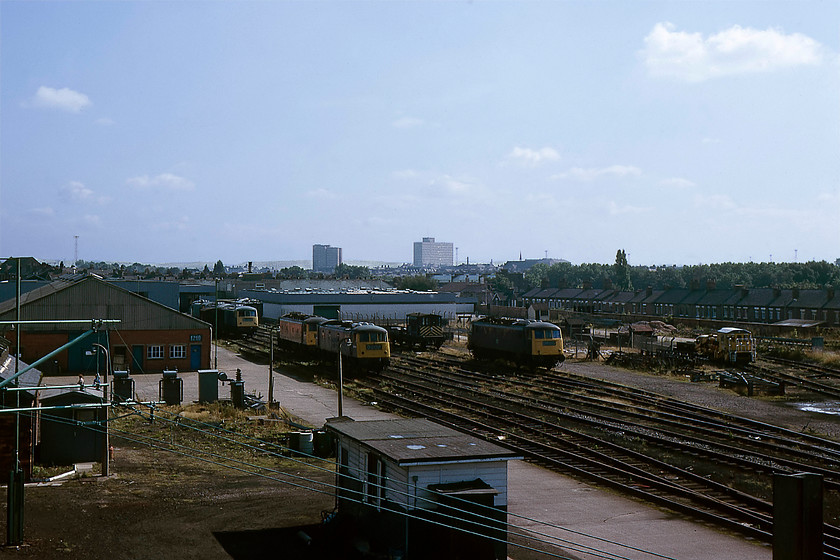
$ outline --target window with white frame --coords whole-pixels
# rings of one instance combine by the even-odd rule
[[[164,345],[148,345],[147,348],[147,359],[164,359]]]
[[[170,359],[180,359],[186,357],[186,345],[170,345],[170,356],[169,354]]]

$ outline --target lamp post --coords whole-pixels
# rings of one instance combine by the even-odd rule
[[[342,348],[345,344],[349,347],[352,342],[348,337],[339,343],[338,354],[338,416],[343,417],[343,380],[342,357]]]
[[[214,278],[215,282],[214,305],[214,326],[213,333],[215,353],[214,356],[214,369],[218,369],[218,289],[219,277]]]
[[[108,419],[110,412],[110,406],[105,407],[104,431],[104,441],[102,459],[102,475],[107,477],[110,473],[109,462],[109,455],[110,449]],[[108,349],[104,345],[97,343],[92,343],[92,347],[101,348],[105,355],[105,368],[103,394],[105,404],[109,405],[109,386],[108,375],[110,367],[110,362]],[[97,355],[97,375],[99,371],[99,359]]]

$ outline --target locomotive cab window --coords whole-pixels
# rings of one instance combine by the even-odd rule
[[[560,338],[560,331],[549,329],[535,329],[534,332],[534,338],[539,339],[556,339]]]
[[[362,332],[358,334],[359,338],[359,342],[385,342],[385,334],[378,332]]]

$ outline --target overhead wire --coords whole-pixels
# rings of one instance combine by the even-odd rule
[[[179,425],[213,437],[219,437],[223,439],[263,453],[267,453],[307,465],[309,467],[334,473],[333,462],[323,458],[297,451],[295,453],[307,458],[329,463],[331,468],[326,468],[310,464],[282,454],[273,453],[264,448],[250,445],[181,423],[180,420],[185,420],[206,426],[213,429],[265,444],[283,451],[290,451],[289,449],[280,445],[226,429],[191,418],[186,418],[166,410],[156,409],[178,417]],[[509,516],[555,529],[561,530],[582,537],[668,560],[668,557],[649,551],[593,535],[574,530],[555,524],[508,512]],[[411,488],[407,483],[403,483],[407,490],[401,490],[387,486],[387,481],[398,484],[395,480],[386,478],[386,483],[380,484],[368,482],[368,485],[405,496],[431,504],[438,504],[432,498],[418,497],[410,492]],[[498,511],[494,507],[476,503],[458,496],[446,495],[448,499],[453,500],[492,511]],[[509,523],[508,525],[520,529],[565,543],[573,543],[565,539]],[[365,470],[347,465],[343,467],[363,477],[368,474]],[[423,490],[433,497],[440,497],[445,495],[427,488]],[[467,511],[453,508],[457,511],[474,515],[474,511]],[[340,477],[349,475],[339,473]],[[578,543],[574,543],[579,546],[586,546]],[[164,417],[160,420],[167,421]],[[354,478],[355,481],[361,478]]]
[[[151,437],[134,434],[120,430],[111,430],[119,433],[121,438],[133,442],[225,468],[250,475],[254,475],[298,488],[332,496],[331,492],[291,482],[277,477],[208,459],[202,456],[168,447],[162,442]],[[432,524],[529,550],[563,560],[575,560],[571,558],[517,543],[512,543],[507,540],[415,515],[396,509],[380,506],[379,510],[427,523]],[[630,560],[623,557],[613,555],[581,550],[574,551],[584,553],[608,560]],[[286,474],[269,468],[229,458],[227,460],[261,470]],[[57,417],[51,420],[79,426],[79,422],[64,418]],[[370,505],[362,499],[344,497],[347,501],[363,505]],[[307,479],[306,480],[329,487],[335,490],[340,490],[338,486]],[[214,454],[178,444],[174,445],[199,453]],[[85,422],[87,428],[97,430],[93,426],[99,422]],[[542,544],[556,546],[556,543],[531,539]],[[458,520],[463,519],[450,515],[438,514],[442,517],[447,517]],[[479,523],[470,522],[474,526],[487,527]],[[496,531],[500,527],[488,527]],[[526,537],[530,535],[520,535]]]
[[[165,412],[171,416],[175,416],[176,420],[171,420],[159,415],[154,418],[154,412],[146,416],[156,419],[194,430],[207,436],[220,439],[262,453],[301,463],[315,469],[335,473],[333,468],[327,469],[273,452],[264,448],[243,443],[232,438],[220,436],[214,433],[191,426],[181,421],[185,420],[229,433],[233,433],[211,424],[207,424],[194,419],[189,419],[171,412],[153,408],[159,412]],[[551,542],[538,539],[536,540],[545,544],[557,545],[561,544],[567,548],[575,548],[577,553],[596,554],[604,551],[582,544],[511,523],[506,521],[505,525],[510,528],[529,532],[525,534],[512,531],[515,536],[533,538],[534,534],[551,540]],[[512,516],[550,527],[567,531],[573,534],[637,552],[665,559],[669,557],[599,537],[568,529],[561,526],[555,525],[508,512]],[[220,459],[232,461],[251,467],[276,473],[287,477],[294,478],[327,487],[333,490],[341,490],[334,485],[328,484],[303,477],[299,477],[265,467],[235,460],[221,455],[200,450],[198,451]],[[409,492],[402,491],[397,488],[386,486],[389,481],[394,484],[395,480],[384,477],[385,484],[368,483],[371,487],[380,488],[393,494],[404,495],[408,498],[414,498],[416,503],[417,499],[434,504],[438,504],[434,500],[413,495]],[[451,507],[452,511],[467,513],[474,517],[488,521],[493,524],[491,526],[483,525],[485,527],[498,530],[499,519],[478,515],[473,511],[466,511]],[[250,440],[258,441],[262,444],[288,451],[288,448],[240,433],[236,433],[237,436]],[[303,485],[295,484],[285,481],[280,481],[285,483],[323,493],[328,492]],[[453,497],[474,507],[476,504],[457,497]],[[327,461],[322,458],[301,454],[320,461]],[[489,506],[482,506],[487,509],[498,513],[497,509]],[[625,557],[611,554],[610,558],[622,559]],[[152,441],[160,441],[147,436],[140,436]],[[193,448],[176,444],[180,447],[195,451]],[[355,470],[360,474],[366,474],[360,469],[349,469]],[[433,495],[438,493],[423,489]],[[368,503],[361,500],[352,500],[361,503]],[[136,411],[136,414],[145,415],[141,411]],[[459,520],[462,519],[454,516],[447,516]],[[339,473],[339,476],[350,476],[348,475]],[[479,522],[472,524],[482,526]],[[358,478],[350,477],[358,482]],[[331,465],[335,463],[330,461]]]

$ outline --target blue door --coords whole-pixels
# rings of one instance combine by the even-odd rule
[[[190,366],[191,370],[196,371],[201,368],[201,352],[202,346],[199,344],[190,345]]]

